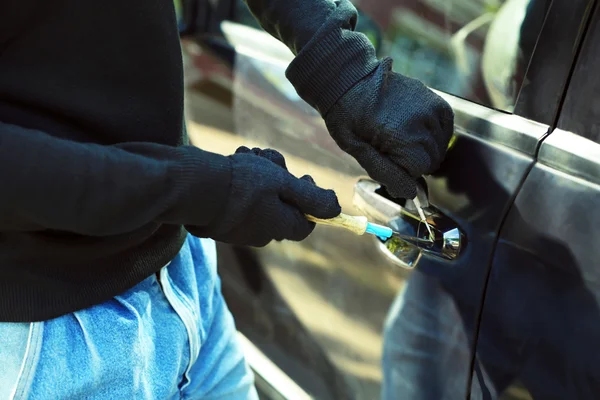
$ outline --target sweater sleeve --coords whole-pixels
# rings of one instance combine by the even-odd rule
[[[356,8],[347,0],[245,0],[250,10],[266,31],[289,47],[296,56],[286,71],[286,75],[300,96],[324,116],[335,102],[353,86],[376,69],[380,62],[376,57],[374,47],[365,35],[355,31],[358,16]]]
[[[173,147],[150,143],[128,143],[110,146],[74,142],[53,137],[43,132],[0,123],[0,231],[31,231],[49,229],[66,231],[91,236],[103,236],[130,232],[149,223],[208,225],[220,211],[229,193],[231,167],[228,157],[203,151],[191,146]]]

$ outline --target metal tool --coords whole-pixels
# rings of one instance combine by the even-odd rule
[[[339,215],[330,219],[321,219],[308,215],[306,216],[308,220],[319,224],[339,227],[344,228],[358,235],[363,235],[366,233],[374,235],[384,241],[394,237],[405,240],[409,240],[415,242],[431,243],[431,240],[417,238],[395,232],[389,227],[373,223],[368,221],[367,217],[363,216],[353,216],[342,213]]]
[[[359,213],[366,215],[368,218],[381,223],[385,222],[394,232],[392,238],[382,242],[378,246],[386,257],[401,268],[414,269],[423,255],[444,260],[454,260],[459,257],[466,244],[466,237],[461,231],[455,221],[445,215],[429,203],[425,188],[420,185],[417,186],[418,204],[422,209],[422,216],[417,210],[417,206],[413,200],[407,200],[403,205],[382,194],[381,184],[368,178],[360,178],[355,186],[353,203]],[[434,236],[432,241],[423,225],[425,219]],[[394,240],[397,236],[399,240]]]
[[[422,207],[417,195],[413,200],[413,202],[416,208],[418,213],[421,220],[425,225],[428,231],[430,240],[434,241],[435,237],[428,222],[427,221]]]

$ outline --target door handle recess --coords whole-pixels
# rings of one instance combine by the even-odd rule
[[[423,255],[446,260],[454,260],[459,256],[465,245],[465,237],[454,221],[444,215],[429,203],[426,193],[422,187],[418,187],[418,197],[433,235],[433,240],[428,240],[430,236],[426,226],[421,220],[413,200],[406,200],[402,205],[381,194],[381,184],[369,179],[360,179],[355,186],[353,202],[357,208],[375,222],[389,226],[395,231],[399,233],[401,237],[394,237],[386,241],[378,240],[381,250],[394,264],[410,269],[415,268]]]

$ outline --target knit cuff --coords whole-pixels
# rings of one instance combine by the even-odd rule
[[[189,146],[190,152],[185,155],[180,172],[180,185],[187,191],[183,195],[185,203],[184,207],[192,218],[186,223],[198,226],[208,226],[216,219],[221,217],[229,198],[231,185],[232,168],[230,159],[222,155],[205,151]]]
[[[325,23],[315,34],[309,43],[299,52],[286,71],[287,78],[293,85],[301,98],[313,107],[324,117],[334,103],[353,86],[376,69],[380,62],[376,57],[374,47],[365,35],[354,31],[357,16],[356,9],[348,0],[341,0],[336,9]]]

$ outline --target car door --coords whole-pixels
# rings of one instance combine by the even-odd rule
[[[580,38],[577,27],[587,9],[582,1],[561,14],[562,22],[575,21],[561,26],[554,10],[559,1],[436,1],[420,0],[358,1],[360,27],[375,44],[379,55],[392,55],[396,71],[420,79],[445,98],[455,110],[455,138],[441,169],[421,182],[426,214],[437,235],[434,246],[424,246],[417,240],[425,234],[412,202],[392,199],[351,158],[338,149],[319,116],[296,95],[283,73],[292,56],[281,44],[259,30],[241,1],[221,1],[219,17],[205,17],[211,27],[186,43],[189,130],[193,143],[209,150],[230,154],[239,145],[275,148],[285,154],[289,169],[297,175],[311,174],[319,185],[335,189],[345,212],[389,224],[409,237],[407,241],[383,244],[375,238],[358,236],[335,228],[319,226],[306,241],[274,243],[260,250],[219,245],[224,292],[241,331],[301,387],[315,398],[397,399],[421,397],[454,399],[469,397],[476,342],[486,284],[500,228],[526,176],[533,167],[540,142],[549,133],[559,105],[551,94],[563,92],[574,56],[571,51]]]
[[[600,197],[600,82],[597,72],[600,67],[600,54],[597,50],[600,39],[600,11],[597,4],[590,4],[580,26],[584,40],[577,50],[577,59],[567,91],[561,98],[562,106],[554,124],[557,128],[542,142],[536,162],[528,174],[502,227],[487,287],[477,351],[471,398],[554,399],[597,399],[600,392],[600,375],[597,367],[600,331]]]

